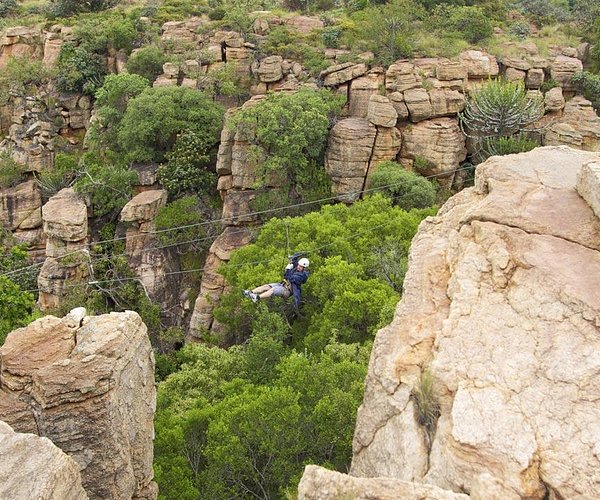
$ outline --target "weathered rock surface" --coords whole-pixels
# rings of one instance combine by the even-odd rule
[[[581,61],[574,57],[567,57],[562,55],[555,58],[552,65],[550,73],[552,79],[556,81],[565,90],[574,90],[574,86],[571,80],[574,74],[583,70],[583,65]]]
[[[599,155],[563,147],[540,148],[524,154],[491,158],[477,168],[475,186],[451,198],[435,217],[424,220],[413,242],[404,292],[392,324],[378,332],[368,371],[364,401],[358,414],[351,474],[368,477],[386,476],[404,480],[416,480],[454,491],[481,492],[481,474],[492,474],[510,498],[597,498],[600,494],[600,408],[596,401],[600,388],[600,289],[600,221],[576,190],[576,178],[585,163],[599,161]],[[430,434],[417,421],[413,396],[425,368],[430,370],[441,416]]]
[[[139,498],[152,483],[152,461],[153,416],[155,408],[154,360],[146,328],[138,314],[129,311],[81,319],[81,314],[68,315],[63,319],[47,316],[9,334],[5,343],[0,349],[0,417],[18,431],[29,431],[33,428],[38,435],[46,437],[75,460],[80,471],[84,487],[90,498],[105,499]]]
[[[0,498],[17,500],[22,499],[51,500],[55,499],[86,500],[88,497],[81,484],[81,477],[76,463],[67,455],[46,438],[30,434],[17,433],[5,422],[0,421],[0,455],[2,459],[0,466]]]
[[[83,199],[71,188],[65,188],[51,198],[42,208],[42,215],[44,228],[44,232],[49,236],[65,241],[79,241],[87,237],[87,208]]]
[[[6,229],[12,230],[23,229],[33,229],[42,226],[42,211],[41,213],[42,202],[41,195],[35,181],[27,181],[14,187],[0,190],[0,223]]]
[[[122,209],[120,217],[122,222],[139,222],[139,223],[151,221],[155,218],[160,208],[166,205],[167,197],[167,192],[164,190],[150,190],[139,193],[126,204]]]
[[[222,263],[229,260],[231,254],[234,250],[250,243],[252,239],[252,231],[248,228],[238,228],[230,226],[225,228],[224,232],[214,241],[209,250],[209,254],[205,263],[200,292],[196,300],[190,324],[190,336],[192,340],[201,338],[203,332],[211,330],[218,333],[220,328],[215,324],[213,313],[217,301],[226,289],[224,277],[216,271]],[[228,339],[222,339],[225,343]]]
[[[325,168],[332,181],[332,190],[334,195],[343,196],[344,201],[354,201],[359,198],[368,169],[377,130],[368,120],[359,118],[349,118],[337,122],[330,133],[325,162]]]
[[[565,101],[561,87],[554,87],[547,92],[544,97],[544,104],[546,112],[559,111],[563,109],[565,105]]]
[[[382,500],[469,500],[469,496],[444,490],[435,486],[382,477],[378,478],[359,478],[332,471],[313,465],[307,465],[298,489],[298,500],[323,500],[342,499],[365,500],[373,499]]]
[[[452,171],[458,168],[459,164],[465,159],[467,153],[464,136],[461,131],[457,119],[447,118],[436,118],[407,126],[402,129],[403,142],[400,154],[401,158],[413,161],[419,158],[427,161],[428,166],[421,171],[422,175],[443,175],[453,176]]]
[[[592,209],[597,217],[600,218],[600,159],[597,161],[591,161],[583,165],[577,177],[577,191],[581,197],[585,200]]]
[[[590,102],[581,96],[575,96],[566,103],[562,114],[557,121],[548,127],[544,135],[543,140],[544,145],[558,145],[565,144],[575,148],[590,151],[600,151],[600,118],[593,109]]]
[[[394,127],[398,118],[398,114],[388,97],[376,94],[372,94],[370,98],[368,106],[367,118],[373,125],[377,125],[383,127]]]

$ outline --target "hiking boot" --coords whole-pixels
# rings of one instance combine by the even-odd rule
[[[253,301],[251,302],[256,303],[258,302],[260,298],[259,295],[253,292],[249,292],[249,298]]]

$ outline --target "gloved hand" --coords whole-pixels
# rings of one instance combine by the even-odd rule
[[[290,264],[286,265],[285,269],[288,270],[294,269],[292,268],[294,267],[292,263],[288,263]]]

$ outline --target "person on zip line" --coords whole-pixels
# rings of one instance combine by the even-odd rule
[[[275,296],[286,298],[293,294],[296,309],[300,307],[301,291],[301,287],[307,280],[309,276],[308,268],[310,264],[309,260],[302,256],[305,252],[298,252],[290,257],[290,262],[285,268],[282,282],[265,284],[257,287],[251,290],[246,289],[242,292],[245,297],[249,298],[255,303],[262,299],[266,299]]]

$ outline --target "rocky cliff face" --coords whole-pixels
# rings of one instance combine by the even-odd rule
[[[131,311],[87,318],[84,311],[75,310],[63,319],[47,316],[11,333],[0,350],[0,418],[20,432],[32,433],[48,438],[74,460],[81,473],[83,485],[89,497],[99,499],[156,498],[156,487],[152,480],[152,460],[153,418],[155,406],[154,361],[145,326],[138,315]]]
[[[596,402],[600,387],[600,221],[598,215],[600,156],[563,147],[540,148],[529,153],[492,158],[478,167],[475,186],[451,198],[435,217],[424,220],[413,242],[404,292],[392,324],[378,333],[371,357],[364,400],[358,415],[351,472],[352,476],[385,477],[421,482],[462,493],[481,491],[478,478],[484,473],[496,478],[511,491],[503,498],[597,498],[600,494],[600,408]],[[439,405],[439,419],[424,427],[416,398],[426,370],[433,379],[433,401]]]
[[[0,498],[17,499],[34,498],[40,500],[64,499],[77,500],[86,500],[88,497],[81,484],[81,477],[76,463],[49,440],[30,434],[16,433],[8,424],[0,421],[0,454],[3,458],[0,467]]]

